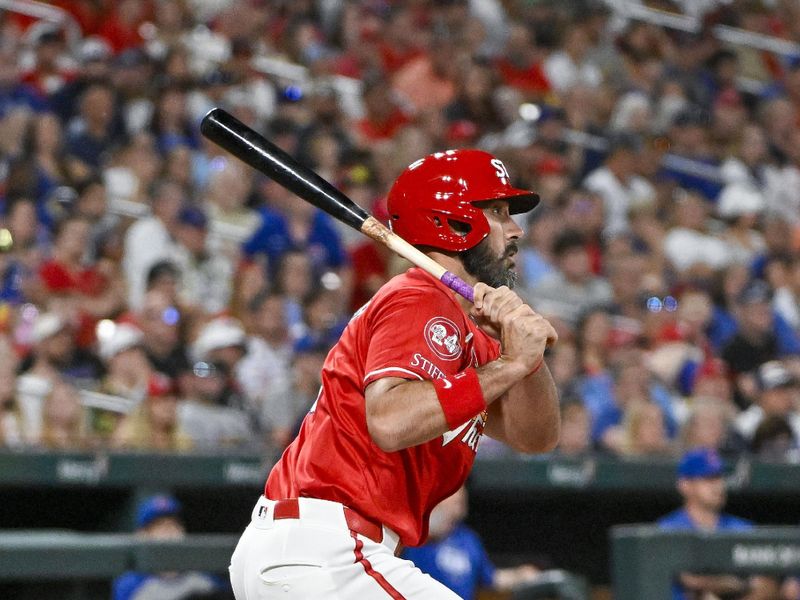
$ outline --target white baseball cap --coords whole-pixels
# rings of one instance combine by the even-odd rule
[[[113,331],[110,335],[100,338],[98,352],[100,356],[104,361],[108,361],[116,355],[124,351],[137,346],[141,344],[143,339],[143,333],[140,329],[129,323],[121,323],[114,326]]]
[[[42,313],[37,316],[33,326],[32,335],[33,342],[38,344],[58,333],[66,327],[67,323],[61,316],[55,313]]]
[[[194,361],[200,361],[205,360],[212,351],[223,348],[234,346],[244,346],[246,341],[246,334],[238,320],[228,317],[220,317],[206,324],[195,341],[192,347],[192,353]]]
[[[765,201],[763,196],[759,191],[748,186],[734,183],[726,186],[721,192],[717,202],[717,212],[720,217],[727,218],[736,217],[747,214],[760,214],[765,208]]]

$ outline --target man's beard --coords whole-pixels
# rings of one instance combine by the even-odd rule
[[[478,280],[494,288],[505,286],[513,290],[519,274],[505,266],[506,259],[516,254],[518,249],[516,241],[512,241],[507,245],[504,254],[498,258],[492,255],[487,238],[474,247],[462,252],[460,256],[466,271]]]

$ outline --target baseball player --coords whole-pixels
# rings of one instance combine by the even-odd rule
[[[456,600],[457,595],[398,556],[401,546],[417,546],[427,539],[430,510],[464,484],[483,433],[524,452],[550,451],[557,444],[559,429],[558,394],[543,358],[545,347],[558,339],[554,328],[511,290],[515,278],[513,257],[522,231],[510,215],[531,211],[540,201],[536,193],[513,188],[503,162],[479,150],[455,150],[430,155],[410,165],[397,179],[389,193],[388,206],[394,231],[475,287],[474,306],[417,267],[388,281],[354,316],[323,364],[321,389],[297,436],[273,469],[231,560],[230,572],[236,600],[297,599],[370,599]]]

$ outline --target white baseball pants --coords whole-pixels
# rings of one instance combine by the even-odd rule
[[[394,556],[398,543],[398,534],[383,526],[381,543],[352,530],[345,516],[345,508],[339,503],[307,498],[298,498],[297,518],[286,517],[284,510],[275,518],[275,502],[262,496],[254,508],[251,521],[240,539],[231,559],[230,574],[236,600],[403,600],[460,600],[456,594],[414,566],[412,562]]]

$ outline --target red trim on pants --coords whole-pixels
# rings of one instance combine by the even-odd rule
[[[355,541],[355,545],[354,552],[357,563],[361,563],[364,568],[366,573],[378,583],[384,591],[386,591],[393,600],[406,600],[404,596],[399,592],[386,580],[382,574],[374,570],[369,561],[362,554],[363,542],[358,539],[356,532],[350,531],[351,535]]]

